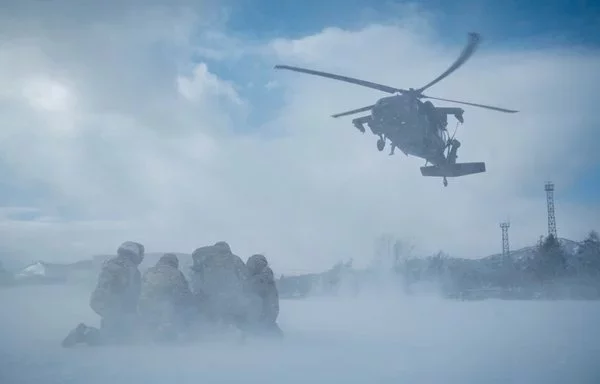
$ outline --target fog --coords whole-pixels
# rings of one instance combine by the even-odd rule
[[[141,241],[147,249],[190,253],[196,247],[226,239],[240,256],[265,253],[277,276],[323,271],[344,259],[364,264],[370,261],[374,238],[387,231],[412,240],[424,255],[441,249],[458,258],[477,258],[500,251],[498,220],[511,220],[511,250],[532,245],[546,226],[546,202],[541,183],[551,179],[557,186],[557,212],[561,237],[576,240],[600,224],[600,204],[575,198],[569,188],[590,176],[588,165],[599,164],[599,153],[592,139],[600,122],[595,99],[600,71],[600,52],[594,47],[581,48],[567,44],[537,45],[537,36],[514,43],[488,39],[468,65],[435,87],[431,95],[519,109],[519,114],[499,114],[470,107],[464,129],[459,130],[461,161],[485,161],[490,171],[456,180],[444,189],[439,179],[420,176],[421,159],[398,154],[392,158],[375,150],[375,136],[358,134],[348,119],[331,119],[330,114],[373,103],[382,95],[357,87],[272,71],[275,64],[300,65],[402,87],[419,87],[442,72],[462,49],[470,24],[449,32],[450,14],[439,19],[428,6],[385,9],[327,7],[353,15],[374,13],[371,21],[350,26],[341,20],[313,21],[302,32],[271,27],[245,16],[256,11],[288,25],[289,15],[264,4],[234,1],[133,1],[117,6],[111,2],[82,7],[69,0],[22,1],[6,7],[0,15],[0,107],[3,126],[0,135],[2,185],[0,189],[1,256],[5,266],[32,260],[70,262],[113,252],[124,240]],[[281,301],[279,323],[286,336],[280,343],[253,339],[242,345],[231,338],[174,346],[138,346],[62,349],[59,342],[80,322],[95,326],[100,321],[88,305],[91,287],[70,285],[14,286],[0,290],[0,383],[316,383],[600,383],[599,302],[590,301],[451,301],[424,293],[409,297],[390,286],[353,296]],[[474,19],[483,26],[497,17],[496,11]],[[236,14],[248,23],[246,30],[228,18]],[[490,271],[484,268],[454,269],[459,277],[466,271]]]
[[[567,383],[593,383],[600,378],[597,362],[600,355],[600,336],[597,331],[600,312],[600,303],[581,301],[499,301],[493,300],[462,302],[438,299],[434,297],[405,297],[400,294],[376,292],[363,293],[357,297],[317,298],[302,300],[281,300],[280,325],[287,335],[279,342],[252,339],[243,345],[228,339],[199,342],[184,346],[116,347],[61,349],[60,342],[69,330],[80,321],[96,326],[99,321],[87,305],[89,294],[87,288],[68,286],[28,286],[0,290],[1,318],[0,383],[214,383],[228,382],[295,383],[390,383],[407,382],[430,383]]]

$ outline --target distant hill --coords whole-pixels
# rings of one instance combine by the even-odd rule
[[[517,267],[521,266],[522,267],[534,257],[537,245],[524,247],[520,249],[512,251],[509,254],[510,258]],[[501,252],[478,259],[472,259],[472,261],[485,266],[494,268],[502,264],[502,256]],[[569,256],[575,255],[580,245],[580,243],[569,239],[559,238],[559,242],[567,254]]]
[[[155,265],[160,258],[166,253],[164,252],[150,252],[145,254],[144,258],[140,266],[140,270],[145,270]],[[185,273],[187,273],[192,265],[192,259],[191,254],[181,253],[175,253],[179,260],[180,265],[180,269]],[[115,255],[94,255],[92,258],[93,267],[98,269],[101,267],[102,263]]]
[[[71,263],[49,263],[41,260],[30,264],[24,268],[13,274],[14,280],[17,284],[36,284],[63,283],[70,280],[89,280],[94,274],[94,270],[92,260],[84,260]]]
[[[88,259],[81,260],[71,263],[52,263],[39,260],[18,269],[13,274],[15,282],[19,284],[41,284],[64,283],[70,281],[76,281],[93,282],[101,268],[102,263],[115,255],[95,255]],[[152,252],[146,254],[140,268],[142,272],[155,264],[164,253],[158,252]],[[190,254],[176,253],[180,261],[180,269],[187,275],[192,264],[192,259]]]
[[[531,259],[534,255],[537,245],[529,246],[514,251],[510,251],[509,255],[513,261],[517,262]],[[572,255],[576,253],[580,243],[572,240],[563,238],[559,238],[559,242],[564,249],[568,254]],[[486,261],[493,260],[502,260],[502,253],[496,253],[476,260]]]

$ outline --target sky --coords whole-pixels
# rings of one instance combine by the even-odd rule
[[[547,230],[544,182],[554,181],[558,236],[580,241],[590,229],[600,229],[600,156],[594,145],[600,121],[594,101],[600,79],[599,6],[590,2],[455,1],[389,2],[343,1],[273,2],[240,0],[89,2],[61,0],[25,0],[5,5],[0,17],[0,147],[1,251],[24,260],[70,261],[98,253],[113,253],[123,240],[141,241],[149,251],[191,252],[197,247],[225,239],[244,260],[253,253],[264,253],[278,272],[317,271],[352,257],[359,266],[370,261],[376,238],[385,232],[415,246],[415,252],[425,254],[442,250],[456,257],[480,257],[501,251],[500,221],[509,220],[512,249],[533,244]],[[275,64],[300,65],[404,88],[421,86],[443,72],[457,56],[471,31],[481,32],[483,44],[465,66],[429,90],[429,95],[496,105],[520,110],[516,115],[465,107],[465,124],[458,128],[459,161],[486,161],[487,173],[450,180],[446,189],[439,179],[420,176],[421,159],[376,151],[376,137],[356,131],[349,118],[332,120],[330,114],[370,104],[385,95],[378,91],[290,72],[272,70]]]

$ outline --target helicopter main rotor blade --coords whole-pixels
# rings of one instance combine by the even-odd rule
[[[352,110],[345,112],[332,115],[333,118],[336,118],[353,114],[357,113],[364,112],[371,110],[374,106],[375,105],[371,105],[369,106],[368,106]]]
[[[314,75],[350,83],[393,94],[398,92],[402,93],[407,91],[405,90],[396,88],[350,77],[333,74],[325,72],[318,71],[296,67],[284,65],[277,65],[273,68],[278,69],[285,69],[298,72]]]
[[[472,55],[475,51],[479,44],[480,40],[480,35],[477,33],[469,33],[468,35],[469,39],[467,44],[457,59],[448,69],[435,79],[426,85],[421,88],[417,90],[417,93],[421,93],[430,87],[443,79],[456,70],[466,62]]]
[[[467,105],[479,107],[508,113],[516,113],[519,111],[506,109],[503,108],[486,105],[467,102],[448,99],[433,97],[422,95],[419,97],[424,98],[431,99],[449,102]]]

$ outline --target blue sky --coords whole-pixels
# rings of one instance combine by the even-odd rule
[[[486,44],[495,49],[503,48],[512,50],[522,48],[580,45],[585,48],[600,48],[600,1],[539,0],[531,1],[507,0],[459,0],[455,1],[437,0],[423,0],[416,2],[416,7],[432,16],[440,42],[462,46],[467,31],[476,31],[482,34]],[[371,23],[383,23],[396,21],[402,12],[402,5],[415,3],[406,1],[332,0],[280,1],[276,7],[271,0],[230,0],[227,27],[229,33],[266,41],[278,37],[297,38],[317,33],[328,27],[356,29]],[[216,72],[233,79],[239,78],[246,71],[231,64],[229,67],[213,68]]]
[[[449,39],[464,39],[464,30],[476,30],[483,34],[488,41],[498,44],[517,45],[541,41],[599,45],[600,41],[600,2],[580,0],[538,0],[534,1],[512,0],[460,0],[456,1],[436,0],[418,1],[419,7],[433,14],[439,23],[444,26],[443,35]],[[337,26],[345,28],[357,27],[369,22],[385,20],[387,14],[391,18],[398,17],[394,13],[402,2],[357,0],[334,0],[325,2],[317,0],[297,1],[280,1],[276,7],[270,0],[238,0],[233,2],[229,28],[261,38],[282,34],[293,37],[317,32],[327,26]]]

